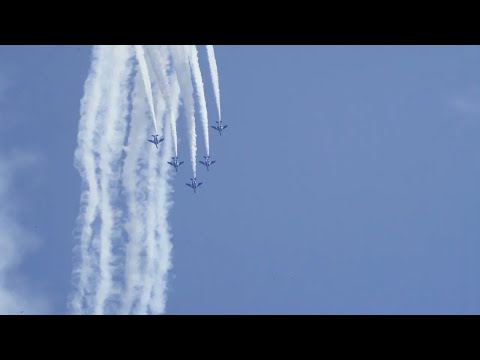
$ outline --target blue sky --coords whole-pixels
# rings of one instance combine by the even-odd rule
[[[479,250],[480,171],[478,134],[480,130],[480,48],[460,46],[216,46],[224,122],[229,125],[223,136],[210,132],[211,157],[217,161],[209,173],[198,167],[198,179],[204,183],[195,196],[184,184],[190,176],[189,167],[181,168],[175,180],[174,205],[170,215],[174,246],[166,314],[437,314],[480,313]],[[0,46],[0,157],[4,164],[28,157],[27,165],[1,167],[0,181],[13,176],[1,209],[38,242],[31,252],[20,253],[21,263],[0,275],[3,285],[24,295],[26,287],[42,305],[32,305],[31,312],[65,313],[67,297],[71,289],[72,248],[75,243],[72,234],[79,206],[80,179],[73,165],[80,101],[89,66],[90,46]],[[214,98],[203,47],[199,50],[211,123],[216,119]],[[185,132],[179,134],[179,151],[187,156]],[[203,156],[201,143],[198,156]]]

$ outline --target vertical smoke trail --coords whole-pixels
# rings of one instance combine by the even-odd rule
[[[114,46],[109,62],[113,73],[110,83],[110,91],[107,96],[108,104],[104,116],[102,135],[99,145],[100,190],[100,208],[101,224],[100,228],[99,279],[95,307],[95,314],[102,314],[111,291],[113,282],[112,275],[114,256],[112,252],[113,241],[119,239],[120,232],[121,209],[113,205],[113,200],[119,196],[120,184],[119,168],[121,164],[124,137],[126,132],[128,108],[128,81],[132,68],[131,58],[133,54],[130,46]]]
[[[146,184],[147,188],[147,195],[146,199],[139,201],[138,206],[144,207],[146,212],[146,220],[144,224],[146,232],[146,237],[144,247],[145,254],[142,260],[143,273],[141,279],[142,285],[142,289],[138,299],[138,314],[147,314],[149,296],[152,290],[155,275],[154,270],[154,259],[157,255],[155,251],[156,236],[155,229],[155,214],[158,206],[156,192],[157,194],[157,179],[156,168],[158,165],[158,150],[154,147],[149,147],[146,152],[147,170]]]
[[[196,177],[196,154],[197,148],[196,143],[195,112],[193,96],[193,89],[189,62],[188,49],[184,46],[175,45],[170,47],[173,66],[177,75],[182,98],[185,110],[185,115],[187,119],[189,130],[190,144],[191,160],[192,164],[193,176]]]
[[[97,114],[100,108],[108,77],[110,67],[106,49],[100,46],[94,46],[92,52],[92,65],[84,87],[84,95],[81,101],[78,141],[78,145],[74,157],[74,164],[82,179],[82,191],[80,209],[76,227],[79,234],[79,243],[74,250],[73,290],[69,305],[71,310],[75,314],[85,313],[92,305],[87,295],[94,291],[92,281],[94,262],[90,249],[94,233],[93,224],[98,214],[99,192],[96,174],[96,162],[94,141],[98,135],[98,129],[96,128]]]
[[[172,134],[163,131],[170,131],[166,121],[168,116],[167,101],[170,92],[167,76],[159,81],[157,74],[158,69],[153,65],[152,70],[154,74],[152,85],[153,94],[157,100],[155,111],[159,120],[159,131],[166,139],[160,150],[160,160],[158,155],[159,151],[153,147],[142,148],[141,152],[135,154],[141,161],[144,166],[138,187],[142,187],[144,196],[135,198],[129,197],[129,213],[132,220],[127,231],[130,235],[136,223],[141,225],[143,238],[136,241],[131,238],[127,246],[127,256],[126,263],[127,269],[126,288],[122,313],[146,314],[151,313],[158,314],[163,313],[165,306],[166,275],[170,267],[171,236],[166,221],[170,204],[165,197],[165,189],[171,190],[168,184],[170,177],[167,161],[171,155],[171,148]],[[142,110],[145,103],[140,100],[145,96],[140,90],[133,95],[133,101],[131,135],[142,122]],[[125,179],[131,170],[132,164],[136,164],[127,156],[125,167]],[[135,190],[135,183],[129,182],[127,194]],[[143,210],[141,217],[135,216],[139,208]],[[178,107],[178,101],[173,103],[174,109]],[[130,167],[126,170],[127,160]],[[147,46],[146,55],[150,52]],[[125,186],[127,191],[127,182]]]
[[[157,176],[156,193],[156,202],[158,205],[155,218],[156,230],[156,239],[154,264],[155,274],[154,281],[149,302],[149,312],[155,314],[160,314],[165,312],[167,281],[167,274],[171,267],[171,252],[172,248],[171,239],[172,235],[168,223],[168,215],[172,202],[170,198],[172,192],[172,188],[169,184],[172,176],[172,169],[167,163],[171,156],[172,145],[171,141],[176,141],[176,120],[178,116],[179,100],[179,88],[175,73],[172,73],[173,81],[162,77],[158,84],[159,87],[167,88],[163,91],[164,99],[159,99],[157,108],[162,110],[165,109],[165,145],[162,150],[159,165],[159,176]],[[170,119],[169,123],[166,118]],[[175,134],[171,133],[175,130]]]
[[[132,94],[132,102],[131,123],[129,136],[127,144],[127,152],[122,173],[123,184],[125,191],[127,210],[127,221],[125,225],[125,229],[128,237],[128,242],[126,248],[125,271],[125,290],[121,312],[123,314],[136,313],[135,300],[141,292],[143,287],[142,276],[142,253],[146,239],[146,233],[144,224],[146,223],[146,208],[143,204],[143,199],[147,199],[148,193],[146,181],[147,177],[146,168],[146,159],[144,155],[151,146],[151,144],[145,141],[145,135],[148,131],[145,116],[147,112],[147,105],[145,101],[145,92],[140,79],[141,75],[137,73],[134,80],[134,91]]]
[[[154,314],[160,314],[165,311],[167,282],[167,274],[171,267],[171,253],[172,247],[171,240],[171,232],[168,223],[168,213],[173,201],[169,200],[172,189],[169,183],[171,176],[171,169],[166,163],[167,159],[171,156],[170,146],[166,146],[160,162],[160,173],[165,175],[158,178],[157,195],[157,202],[163,205],[158,207],[156,218],[156,231],[158,238],[155,251],[157,255],[154,262],[155,272],[155,282],[151,293],[151,297],[149,305],[150,311]]]
[[[160,185],[165,179],[166,174],[159,171],[162,163],[166,163],[162,155],[159,161],[158,151],[153,151],[154,149],[150,149],[147,156],[148,168],[148,175],[147,180],[149,196],[143,205],[147,210],[147,222],[146,220],[147,233],[145,267],[145,276],[143,281],[144,285],[142,293],[139,300],[139,313],[144,314],[149,313],[149,307],[152,292],[156,282],[159,281],[159,275],[157,271],[156,260],[159,256],[158,247],[160,240],[157,225],[157,213],[160,211],[165,211],[165,203],[160,202],[159,197],[159,189]],[[160,119],[164,120],[165,116],[166,104],[162,96],[157,96],[156,108],[156,112]],[[170,145],[168,136],[167,138],[167,144],[162,145],[161,154],[165,154],[165,149]],[[159,123],[163,126],[158,130],[164,135],[163,121]],[[158,90],[158,83],[156,83],[155,90]]]
[[[144,84],[145,88],[145,92],[147,97],[155,130],[155,134],[158,134],[156,117],[153,104],[153,97],[151,87],[151,83],[149,74],[148,69],[145,58],[144,50],[142,45],[135,45],[135,48],[140,70]]]
[[[169,119],[175,156],[178,156],[178,145],[176,125],[178,117],[178,113],[180,90],[178,85],[178,81],[175,74],[174,79],[175,83],[171,84],[168,78],[169,52],[168,47],[162,46],[147,46],[147,54],[153,54],[148,57],[151,61],[154,74],[161,94],[166,104],[167,115]]]
[[[214,47],[211,45],[206,45],[207,54],[213,86],[217,108],[218,112],[219,120],[221,120],[221,115],[220,94],[219,81],[218,70],[215,56]]]
[[[174,79],[172,82],[170,94],[170,99],[171,107],[171,111],[169,115],[171,134],[172,132],[172,138],[174,150],[175,157],[178,157],[178,151],[177,128],[177,122],[179,114],[180,98],[180,90],[177,77],[175,73],[173,75]]]
[[[199,103],[199,109],[201,121],[204,133],[204,139],[207,155],[208,157],[210,154],[209,147],[208,116],[205,95],[204,90],[204,86],[201,72],[198,57],[198,51],[195,45],[190,46],[190,62],[192,70],[193,78],[196,87]]]

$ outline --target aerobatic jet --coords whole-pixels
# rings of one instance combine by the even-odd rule
[[[226,129],[228,126],[229,125],[224,125],[222,124],[222,120],[218,120],[220,121],[216,121],[217,125],[218,126],[210,126],[214,129],[218,131],[219,131],[220,135],[222,135],[222,130]]]
[[[166,162],[171,165],[175,168],[176,172],[178,171],[178,167],[185,162],[183,161],[179,162],[178,159],[178,157],[172,157],[172,162]]]
[[[205,160],[205,162],[201,161],[198,162],[205,166],[206,166],[207,170],[208,172],[209,170],[210,165],[214,164],[217,161],[212,161],[210,160],[210,156],[204,156]]]
[[[190,187],[194,190],[194,193],[196,193],[196,189],[201,185],[203,184],[201,183],[202,182],[198,183],[197,184],[196,178],[191,178],[191,184],[187,183],[185,184]]]
[[[154,144],[155,144],[155,145],[158,150],[158,144],[164,140],[163,138],[159,140],[158,137],[160,135],[153,135],[151,136],[155,139],[153,140],[147,140],[150,142]]]

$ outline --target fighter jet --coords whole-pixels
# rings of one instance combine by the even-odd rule
[[[191,178],[191,184],[187,183],[185,184],[190,187],[194,190],[194,193],[196,193],[196,189],[201,185],[203,184],[201,183],[202,182],[198,183],[197,184],[196,178]]]
[[[201,161],[198,162],[205,166],[206,166],[207,170],[208,172],[209,170],[210,165],[214,164],[217,161],[212,161],[210,160],[210,156],[204,156],[205,160],[205,162]]]
[[[224,125],[222,124],[222,120],[218,120],[216,121],[217,125],[218,126],[210,126],[213,128],[218,131],[219,131],[220,135],[222,135],[222,130],[227,128],[228,126],[229,125]]]
[[[158,141],[158,136],[160,135],[153,135],[151,136],[155,139],[153,140],[147,140],[150,142],[154,144],[155,144],[155,145],[158,150],[158,144],[164,140],[163,138],[159,140]]]
[[[171,165],[175,168],[176,172],[178,171],[178,167],[185,162],[183,161],[179,162],[178,159],[178,157],[172,157],[172,162],[166,162]]]

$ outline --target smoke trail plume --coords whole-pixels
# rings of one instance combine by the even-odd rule
[[[154,126],[155,134],[158,134],[156,117],[153,104],[153,97],[151,87],[151,82],[149,74],[147,65],[146,63],[144,50],[142,45],[135,45],[135,49],[140,70],[144,84],[145,88],[145,92],[147,97]]]
[[[138,72],[134,80],[134,90],[132,94],[132,107],[130,129],[127,145],[127,151],[122,174],[122,181],[125,192],[127,208],[127,221],[125,225],[125,229],[129,240],[126,246],[125,273],[125,289],[124,298],[121,311],[122,314],[137,313],[135,301],[139,296],[143,289],[142,272],[142,251],[145,243],[146,235],[146,230],[144,225],[146,222],[146,212],[148,208],[142,205],[142,201],[137,201],[140,199],[146,199],[148,192],[146,181],[147,175],[145,169],[145,159],[144,155],[147,151],[146,147],[153,147],[145,141],[145,135],[147,132],[147,123],[145,120],[145,114],[147,110],[144,87],[140,86],[141,82]]]
[[[189,55],[188,57],[189,49],[184,46],[175,45],[177,46],[170,46],[173,66],[177,75],[181,96],[182,98],[189,130],[190,146],[191,159],[193,175],[196,178],[196,153],[197,149],[196,140],[195,113],[192,81],[189,63]]]
[[[98,181],[96,176],[97,162],[95,156],[94,138],[99,135],[96,129],[97,116],[108,79],[109,64],[107,60],[106,51],[101,51],[101,46],[94,46],[92,53],[92,62],[90,71],[84,87],[84,95],[81,102],[78,138],[78,144],[75,154],[74,164],[81,176],[83,190],[81,194],[80,213],[77,219],[77,230],[79,243],[74,250],[74,263],[73,278],[74,288],[70,302],[71,311],[76,314],[85,313],[92,304],[86,296],[94,291],[92,287],[92,279],[94,268],[94,260],[90,250],[93,239],[93,224],[97,216],[99,199]]]
[[[171,106],[171,110],[169,118],[170,120],[170,125],[171,129],[174,152],[175,156],[178,157],[178,151],[177,128],[177,122],[179,114],[180,98],[180,90],[176,74],[174,74],[174,80],[172,81],[171,90],[170,95],[171,93],[170,100],[171,104],[176,104]]]
[[[172,177],[172,168],[167,163],[172,154],[172,141],[176,141],[176,133],[173,137],[171,122],[167,121],[167,118],[176,120],[178,115],[179,101],[179,97],[178,82],[167,79],[157,82],[159,86],[163,84],[170,84],[163,98],[159,97],[157,104],[158,113],[164,113],[165,117],[163,132],[165,132],[165,145],[158,161],[156,157],[151,159],[158,165],[156,169],[158,173],[156,177],[155,192],[155,202],[157,205],[154,221],[156,225],[155,230],[156,235],[155,240],[155,252],[157,255],[153,260],[154,275],[153,282],[148,303],[149,307],[148,312],[154,314],[164,313],[166,304],[167,274],[171,267],[171,252],[172,248],[171,239],[172,235],[168,223],[168,215],[172,202],[170,198],[173,190],[169,183]]]
[[[169,54],[168,47],[150,46],[147,49],[147,54],[153,54],[149,57],[152,63],[154,73],[159,87],[159,91],[164,99],[166,104],[166,111],[170,123],[171,133],[175,156],[178,156],[178,149],[177,130],[176,125],[178,117],[180,89],[179,90],[178,80],[175,72],[172,73],[169,79],[168,69],[169,71]]]
[[[204,134],[204,139],[206,150],[207,156],[211,155],[210,154],[209,147],[208,116],[205,95],[204,90],[204,86],[201,72],[198,57],[198,51],[195,45],[190,46],[190,61],[192,69],[193,79],[196,87],[199,103],[199,108],[200,116]]]
[[[206,45],[207,54],[213,86],[215,96],[216,104],[218,112],[219,120],[221,120],[221,115],[220,92],[219,81],[218,70],[215,56],[214,47],[211,45]]]

